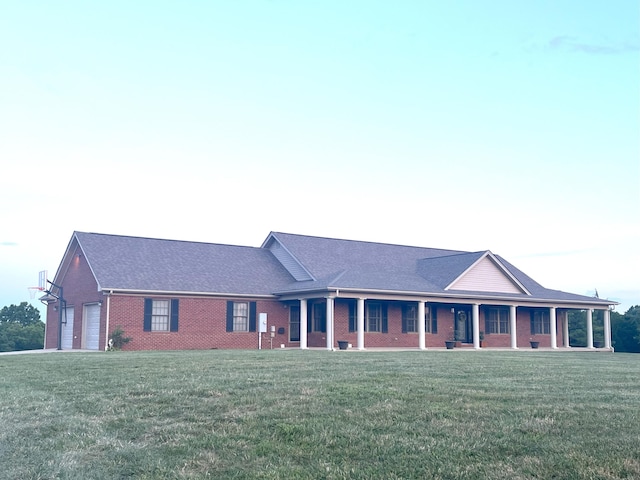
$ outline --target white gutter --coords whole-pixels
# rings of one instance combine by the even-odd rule
[[[172,296],[182,296],[205,297],[229,297],[252,298],[278,299],[279,296],[271,294],[247,294],[216,292],[201,292],[179,291],[172,291],[140,289],[117,289],[107,288],[110,292],[111,295],[149,295]]]
[[[369,299],[406,300],[413,300],[418,301],[427,299],[432,302],[447,303],[458,300],[468,300],[471,304],[476,300],[482,304],[489,305],[493,304],[498,305],[512,304],[520,306],[534,305],[539,306],[551,306],[569,308],[585,308],[589,306],[593,308],[600,308],[611,305],[618,305],[616,301],[603,301],[591,302],[587,300],[559,300],[541,298],[537,299],[512,297],[506,296],[479,294],[475,295],[467,293],[455,294],[450,293],[436,294],[425,292],[416,292],[370,289],[358,289],[327,287],[316,289],[311,289],[307,291],[299,290],[297,296],[295,292],[280,294],[281,300],[305,298],[312,298],[314,293],[329,292],[335,291],[342,297],[348,297],[348,293],[359,294],[365,294]]]

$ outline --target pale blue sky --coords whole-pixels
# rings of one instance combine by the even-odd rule
[[[259,246],[270,230],[314,235],[476,251],[488,249],[508,259],[546,287],[610,298],[621,302],[620,311],[640,302],[640,8],[636,0],[600,2],[568,1],[407,2],[357,1],[13,2],[0,0],[0,138],[2,222],[0,228],[0,307],[29,299],[26,287],[37,282],[37,271],[47,269],[52,277],[74,230]]]

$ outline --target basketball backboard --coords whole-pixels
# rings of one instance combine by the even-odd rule
[[[47,272],[48,271],[44,270],[39,272],[39,276],[38,287],[43,291],[47,289]]]

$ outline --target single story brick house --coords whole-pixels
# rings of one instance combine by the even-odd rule
[[[529,348],[531,341],[538,341],[541,347],[569,348],[568,310],[586,310],[588,346],[593,348],[592,311],[604,310],[605,349],[611,349],[609,310],[616,302],[544,288],[510,263],[489,251],[469,252],[327,238],[271,232],[260,247],[252,247],[74,232],[56,273],[48,296],[45,348],[104,350],[112,333],[119,326],[131,340],[125,348],[129,350],[166,349],[251,349],[271,347],[335,349],[341,341],[357,349],[384,347],[443,348],[447,340],[472,348]]]

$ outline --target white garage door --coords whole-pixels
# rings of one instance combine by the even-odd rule
[[[74,307],[68,307],[63,311],[62,338],[62,349],[73,349],[73,335],[74,313]]]
[[[97,304],[93,304],[84,306],[84,348],[94,350],[99,350],[100,317],[100,306]]]

